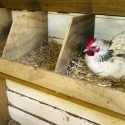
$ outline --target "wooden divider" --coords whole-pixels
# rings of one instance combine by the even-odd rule
[[[39,11],[37,12],[31,12],[25,11],[27,12],[19,12],[16,17],[16,18],[13,23],[7,40],[4,49],[2,57],[8,59],[12,60],[17,58],[33,50],[34,49],[39,48],[43,42],[47,41],[48,37],[48,21],[47,14],[48,13]]]

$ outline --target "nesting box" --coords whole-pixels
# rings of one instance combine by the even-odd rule
[[[125,103],[124,99],[125,97],[125,93],[110,88],[106,88],[91,84],[84,80],[82,81],[74,79],[69,78],[63,75],[48,71],[44,69],[36,68],[26,65],[11,61],[39,47],[41,44],[42,39],[47,40],[48,38],[48,32],[47,13],[43,12],[29,12],[19,12],[14,19],[10,29],[10,23],[13,18],[9,18],[6,32],[10,30],[8,37],[3,51],[2,57],[0,60],[0,91],[1,89],[0,99],[2,103],[0,103],[1,114],[0,121],[3,125],[7,123],[11,118],[23,125],[51,125],[49,124],[58,125],[77,125],[75,124],[84,125],[124,125],[125,123],[125,112],[124,107]],[[79,15],[71,17],[70,23],[66,29],[66,34],[62,36],[65,37],[57,63],[55,71],[62,74],[66,74],[67,65],[67,61],[72,57],[78,54],[79,50],[79,46],[84,42],[90,38],[94,37],[94,26],[96,27],[95,19],[95,15]],[[6,30],[1,30],[2,33]],[[5,27],[2,24],[1,27]]]

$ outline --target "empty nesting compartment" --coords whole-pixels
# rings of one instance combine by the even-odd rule
[[[37,11],[39,12],[21,11],[13,11],[12,13],[13,19],[13,23],[10,31],[8,35],[7,40],[4,40],[4,46],[2,49],[2,58],[3,58],[21,63],[25,64],[30,65],[36,68],[36,67],[40,67],[51,70],[54,70],[59,53],[61,48],[61,44],[57,41],[52,38],[48,40],[48,14],[45,12]],[[4,38],[1,38],[1,43],[3,43],[2,40]]]

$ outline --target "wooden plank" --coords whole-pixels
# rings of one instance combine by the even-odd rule
[[[37,12],[21,12],[17,14],[16,18],[13,23],[7,40],[3,53],[3,58],[11,59],[15,59],[23,55],[32,50],[38,48],[46,39],[47,41],[48,35],[48,31],[47,14],[48,13],[39,11]]]
[[[4,7],[14,9],[22,10],[26,9],[33,10],[53,11],[62,12],[73,12],[84,13],[99,14],[112,15],[125,16],[125,0],[118,0],[117,2],[113,0],[80,0],[72,0],[68,1],[64,0],[59,1],[57,0],[36,0],[38,1],[30,0],[20,0],[22,1],[14,0],[1,0],[1,2],[0,7]]]
[[[8,122],[10,118],[8,110],[8,103],[7,99],[6,90],[5,80],[1,78],[0,79],[0,125],[7,125]]]
[[[59,56],[55,70],[57,72],[62,74],[66,74],[67,67],[68,61],[69,61],[71,57],[75,56],[80,52],[81,48],[81,43],[85,42],[89,39],[94,37],[94,15],[85,15],[83,16],[78,16],[73,18],[72,21],[70,28],[65,39],[65,42],[64,42]]]
[[[123,115],[124,116],[119,116],[124,119],[125,119],[125,110],[124,106],[125,104],[125,100],[122,98],[125,98],[125,93],[120,91],[109,88],[106,88],[91,84],[90,84],[86,81],[81,81],[74,79],[69,78],[65,76],[44,70],[38,69],[34,69],[33,67],[29,66],[28,66],[14,62],[8,61],[9,60],[0,59],[0,72],[6,74],[7,74],[6,76],[3,76],[1,73],[1,76],[5,77],[8,75],[24,80],[25,81],[30,82],[26,85],[30,85],[30,83],[32,83],[47,89],[55,91],[59,93],[61,93],[70,97],[72,97],[69,99],[68,97],[68,100],[72,101],[72,98],[78,99],[79,100],[88,102],[95,105],[100,106],[98,108],[95,107],[93,109],[97,110],[101,108],[99,108],[100,107],[113,111],[118,113],[111,113],[109,114],[115,116],[115,114],[119,113]],[[103,110],[103,112],[107,113],[107,111]],[[85,105],[88,106],[88,104]]]
[[[8,99],[10,103],[10,106],[18,108],[18,109],[23,111],[30,115],[35,116],[38,118],[44,119],[45,121],[54,125],[76,125],[76,124],[80,125],[84,124],[85,125],[99,125],[97,121],[97,123],[84,118],[84,116],[82,117],[80,117],[74,114],[73,115],[68,112],[65,111],[58,108],[59,107],[54,107],[43,102],[41,102],[37,100],[35,100],[31,98],[29,98],[13,92],[8,92]],[[73,116],[74,115],[76,116]],[[125,121],[124,122],[125,124]]]
[[[23,0],[19,1],[15,0],[1,0],[1,7],[3,7],[15,9],[19,9],[19,10],[21,9],[36,10],[50,11],[65,12],[84,12],[89,13],[91,9],[90,1],[82,0],[83,1],[73,0],[69,0],[71,1],[65,0],[61,1],[55,0],[36,0],[38,1],[30,0]]]
[[[95,111],[89,108],[82,106],[73,103],[68,100],[63,99],[38,90],[35,88],[33,88],[8,80],[6,82],[7,84],[8,92],[8,97],[11,103],[12,104],[19,108],[39,116],[45,118],[46,116],[48,120],[55,121],[57,123],[62,121],[61,118],[64,117],[64,121],[64,123],[74,125],[72,124],[78,124],[78,122],[76,123],[76,121],[80,121],[79,119],[84,120],[84,122],[88,125],[92,125],[95,123],[103,125],[116,125],[121,124],[119,125],[125,124],[125,121],[123,121],[119,119],[108,115],[97,111]],[[50,112],[56,112],[52,114],[56,115],[57,117],[52,118],[52,119],[50,118],[54,116],[50,114],[52,113]],[[69,122],[66,122],[65,120],[68,119],[64,116],[68,116]],[[39,107],[40,105],[45,107],[46,108],[41,108]],[[74,118],[74,122],[73,123],[71,122]],[[45,111],[46,109],[47,111],[43,113],[41,112]],[[48,113],[47,112],[49,110],[50,110]],[[29,105],[33,104],[32,105],[32,106]],[[57,115],[56,114],[57,112]]]
[[[4,36],[8,35],[12,22],[12,15],[10,10],[4,8],[0,8],[0,37],[3,36]]]
[[[17,121],[22,125],[52,125],[48,123],[43,121],[28,114],[15,108],[9,106],[9,111],[11,118],[15,120],[16,121]]]
[[[50,37],[56,40],[57,41],[59,41],[62,45],[64,41],[66,35],[69,30],[69,27],[72,21],[73,17],[79,16],[84,14],[82,14],[74,13],[66,14],[54,12],[48,12],[48,33],[49,37]]]
[[[110,0],[93,0],[92,5],[93,10],[92,8],[93,12],[93,13],[98,14],[108,15],[112,15],[125,16],[125,0],[118,0],[117,2],[113,0],[108,1]]]

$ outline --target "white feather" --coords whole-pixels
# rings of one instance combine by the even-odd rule
[[[101,76],[111,76],[117,78],[124,76],[125,78],[125,59],[120,57],[116,57],[116,56],[111,58],[107,61],[101,62],[97,61],[97,58],[99,57],[95,56],[91,56],[85,55],[85,58],[87,66],[95,73]]]
[[[117,78],[123,77],[121,76],[125,77],[125,58],[123,57],[119,57],[115,55],[120,54],[125,54],[125,32],[123,32],[119,34],[115,36],[112,40],[113,44],[111,46],[104,44],[103,45],[104,41],[105,40],[98,40],[98,39],[90,46],[96,46],[100,48],[100,51],[99,52],[95,52],[94,56],[90,56],[86,54],[85,56],[85,60],[87,65],[90,69],[91,70],[95,73],[101,76],[109,76]],[[110,49],[114,50],[114,54],[113,57],[110,58],[106,61],[101,62],[100,60],[100,56],[106,54],[109,49]]]

